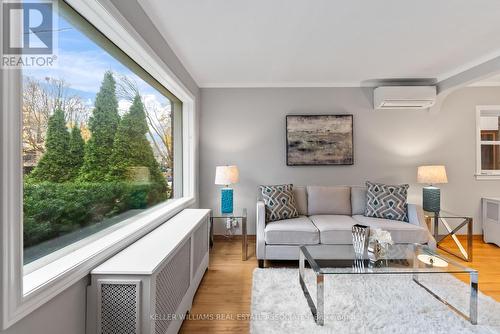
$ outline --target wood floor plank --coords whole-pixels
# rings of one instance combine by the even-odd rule
[[[249,245],[249,258],[246,262],[241,260],[241,241],[238,237],[233,239],[217,238],[214,247],[211,251],[209,268],[204,277],[196,294],[188,320],[184,321],[180,333],[249,333],[249,321],[253,270],[257,267],[257,261],[255,255],[255,239],[251,238]],[[458,262],[479,270],[479,290],[500,302],[500,247],[490,244],[483,243],[481,236],[474,236],[473,250],[474,254],[473,262],[466,262],[450,256]],[[272,262],[270,266],[297,266],[296,260],[286,262]],[[450,248],[454,245],[452,240],[444,240],[443,245]],[[461,274],[458,278],[467,282],[467,277]]]
[[[493,244],[484,243],[481,235],[475,235],[473,239],[473,262],[467,262],[449,255],[441,250],[439,252],[464,265],[475,269],[479,271],[478,279],[479,283],[479,290],[485,294],[490,296],[500,302],[500,247]],[[458,251],[458,249],[452,240],[448,238],[442,242],[442,245],[453,250]],[[468,278],[463,275],[455,275],[464,282],[468,283]],[[466,240],[464,236],[459,236],[459,240],[465,245]]]

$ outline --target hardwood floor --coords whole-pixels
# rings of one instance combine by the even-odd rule
[[[475,235],[473,242],[473,261],[469,262],[463,261],[440,250],[438,251],[446,256],[464,265],[475,269],[479,271],[479,290],[485,294],[490,296],[500,302],[500,247],[493,244],[487,244],[483,242],[481,235]],[[457,249],[453,241],[448,238],[443,244],[444,246],[449,247],[455,250]],[[467,278],[463,275],[457,275],[458,278],[468,283]],[[465,246],[465,238],[459,235],[459,239],[463,241]]]
[[[252,272],[257,266],[257,261],[255,255],[255,239],[251,238],[249,245],[249,258],[246,262],[241,260],[241,239],[230,240],[223,238],[216,238],[214,247],[211,251],[209,269],[206,273],[195,297],[192,309],[188,319],[183,324],[180,333],[248,333],[252,282]],[[500,247],[483,243],[481,236],[474,236],[474,255],[473,262],[465,262],[452,257],[458,262],[462,262],[468,266],[479,270],[479,290],[500,302]],[[279,266],[292,264],[296,266],[296,262],[276,263],[271,265]],[[452,246],[454,242],[446,240],[445,245]],[[467,278],[458,276],[461,280]]]
[[[257,261],[255,255],[255,239],[251,238],[249,242],[248,261],[241,261],[241,239],[230,240],[223,238],[216,238],[214,246],[211,250],[209,268],[204,277],[195,297],[189,319],[183,323],[180,333],[249,333],[249,323],[248,318],[250,310],[252,279],[252,272],[257,266]],[[225,317],[221,320],[203,320],[203,316]]]

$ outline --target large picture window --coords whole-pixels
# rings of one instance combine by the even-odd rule
[[[174,180],[179,174],[173,170],[179,166],[174,151],[182,140],[180,100],[170,92],[76,12],[63,2],[59,2],[58,25],[58,63],[56,67],[26,68],[22,69],[22,119],[23,217],[23,261],[28,271],[37,268],[36,263],[46,263],[94,236],[124,222],[150,208],[175,197],[182,196],[181,180]]]
[[[156,52],[108,0],[54,0],[58,25],[52,29],[37,29],[36,34],[51,33],[58,34],[53,53],[58,57],[55,67],[25,67],[0,71],[0,129],[0,187],[2,191],[0,205],[2,248],[1,275],[10,279],[0,280],[1,305],[0,330],[7,328],[88,275],[92,269],[162,224],[171,223],[170,218],[196,203],[196,180],[197,168],[196,97],[171,70],[163,57]],[[0,18],[5,13],[0,5]],[[16,39],[24,34],[12,34]],[[31,37],[24,33],[25,41]]]

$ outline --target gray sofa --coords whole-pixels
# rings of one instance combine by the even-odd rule
[[[436,243],[425,223],[422,209],[418,205],[408,204],[408,222],[366,217],[364,215],[366,204],[366,188],[359,186],[294,186],[293,190],[299,217],[295,218],[271,222],[265,222],[265,206],[263,201],[257,201],[256,230],[256,252],[260,267],[264,267],[264,260],[297,260],[299,256],[298,247],[302,245],[312,245],[309,249],[317,258],[341,258],[354,251],[347,245],[352,245],[351,227],[355,224],[361,224],[389,231],[394,242],[398,244],[410,244],[415,243],[426,244],[435,249]]]

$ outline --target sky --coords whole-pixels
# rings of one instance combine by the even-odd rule
[[[170,104],[169,100],[156,90],[145,82],[78,30],[70,23],[60,16],[58,16],[58,33],[57,66],[54,68],[47,67],[41,68],[23,68],[23,75],[35,78],[44,83],[46,77],[57,79],[63,79],[69,86],[68,93],[80,96],[87,105],[92,106],[94,102],[95,95],[98,91],[105,72],[110,69],[115,75],[115,80],[118,80],[120,76],[126,76],[133,79],[136,82],[143,97],[147,98],[148,102],[156,105],[157,109],[170,110]],[[130,105],[125,101],[119,101],[120,109],[125,108]]]

